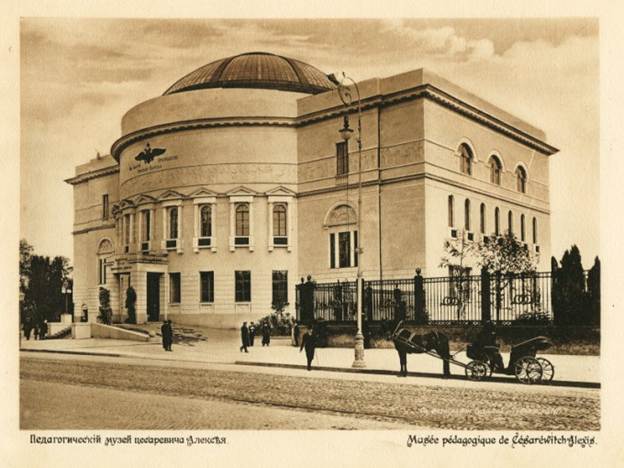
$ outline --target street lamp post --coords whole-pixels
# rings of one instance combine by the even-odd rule
[[[355,251],[357,255],[357,274],[356,278],[357,300],[357,331],[355,337],[355,356],[352,367],[359,368],[367,367],[364,360],[364,339],[362,331],[362,301],[362,284],[361,257],[363,250],[361,246],[362,240],[361,226],[362,200],[362,170],[361,172],[362,158],[361,121],[361,97],[357,83],[343,72],[342,75],[342,80],[338,80],[333,74],[327,77],[336,85],[339,96],[346,109],[343,123],[343,127],[339,132],[344,141],[348,142],[354,131],[349,126],[349,108],[353,102],[353,98],[350,88],[343,83],[346,80],[352,84],[356,92],[357,118],[357,133],[356,138],[358,153],[358,185],[357,216],[356,225],[358,242],[355,247]]]

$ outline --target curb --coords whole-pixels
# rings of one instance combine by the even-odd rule
[[[100,353],[84,351],[77,351],[59,350],[37,349],[21,349],[18,351],[23,352],[46,353],[68,354],[73,355],[105,356],[106,357],[122,357],[122,354],[112,353]]]
[[[383,369],[369,369],[347,368],[320,366],[316,366],[312,369],[323,371],[349,373],[355,373],[377,375],[397,375],[397,372]],[[535,386],[558,387],[570,387],[594,389],[601,389],[601,384],[596,382],[568,381],[559,380],[546,383],[532,384]],[[247,361],[235,361],[234,364],[241,365],[267,367],[275,367],[305,370],[306,365],[274,363]],[[433,378],[443,380],[440,374],[436,373],[414,372],[408,372],[408,377]],[[485,381],[490,382],[512,384],[518,384],[515,379],[500,377],[490,377]],[[458,375],[451,375],[447,380],[454,380],[469,381],[466,377]]]

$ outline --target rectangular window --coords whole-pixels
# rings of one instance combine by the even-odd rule
[[[129,247],[131,240],[130,233],[131,235],[131,218],[129,214],[127,214],[123,216],[123,221],[124,243],[124,251],[125,253],[129,252]]]
[[[286,204],[281,203],[277,204],[273,207],[272,219],[273,225],[273,245],[288,245],[287,222],[287,212],[288,208]]]
[[[181,283],[180,273],[169,273],[170,285],[170,303],[177,304],[181,302],[181,290],[180,285],[181,287],[180,281]]]
[[[103,194],[102,197],[102,219],[106,221],[109,217],[109,195],[107,194]]]
[[[168,212],[169,224],[169,239],[178,239],[178,207],[174,206],[169,208]]]
[[[331,232],[329,240],[330,244],[330,268],[336,268],[335,257],[335,234]]]
[[[345,141],[336,144],[337,171],[337,176],[347,175],[349,171],[348,150],[348,145],[346,141]]]
[[[107,268],[106,261],[105,259],[98,259],[98,276],[99,284],[101,285],[105,285],[106,283]]]
[[[212,227],[212,209],[211,205],[207,204],[208,205],[201,205],[199,209],[200,215],[200,237],[204,238],[211,237],[212,233],[211,231]]]
[[[141,239],[142,243],[148,243],[151,239],[151,213],[149,210],[141,211]]]
[[[272,271],[272,304],[286,304],[288,301],[288,280],[287,282],[288,275],[288,271]]]
[[[358,231],[355,231],[353,232],[354,236],[354,266],[358,267]]]
[[[200,272],[200,301],[203,303],[210,303],[214,302],[214,271],[207,271],[205,272]]]
[[[351,251],[350,232],[340,232],[338,237],[339,257],[339,268],[350,267],[351,265]]]
[[[251,302],[251,271],[235,271],[235,302]]]

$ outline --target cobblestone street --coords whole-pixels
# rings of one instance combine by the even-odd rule
[[[147,428],[282,429],[324,428],[369,429],[417,427],[459,429],[556,430],[599,430],[599,391],[591,390],[541,392],[537,387],[531,392],[394,383],[326,378],[318,378],[193,368],[146,366],[90,360],[55,359],[23,357],[21,361],[21,428],[110,429],[114,428],[143,429]],[[46,391],[65,395],[69,405],[48,403],[60,399],[50,397]]]

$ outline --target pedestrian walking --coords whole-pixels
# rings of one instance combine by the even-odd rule
[[[248,345],[253,348],[255,335],[256,331],[256,328],[253,321],[252,321],[249,326],[249,340]]]
[[[171,320],[164,320],[162,327],[161,325],[162,343],[163,347],[165,351],[172,351],[173,331],[171,323]]]
[[[268,321],[265,320],[262,326],[262,346],[269,346],[270,344],[271,328],[268,322]]]
[[[24,322],[23,327],[24,335],[27,340],[29,341],[33,326],[30,318],[26,318]]]
[[[34,328],[34,340],[38,340],[39,338],[39,334],[40,326],[38,325],[37,324]]]
[[[241,340],[242,344],[240,348],[240,352],[244,351],[245,353],[249,353],[247,348],[249,343],[249,330],[247,326],[247,322],[243,322],[243,323],[240,329],[241,333]]]
[[[314,355],[316,346],[316,340],[317,340],[314,328],[312,327],[303,334],[300,347],[300,353],[305,347],[307,362],[307,370],[310,371],[311,369],[312,360],[314,359]]]

